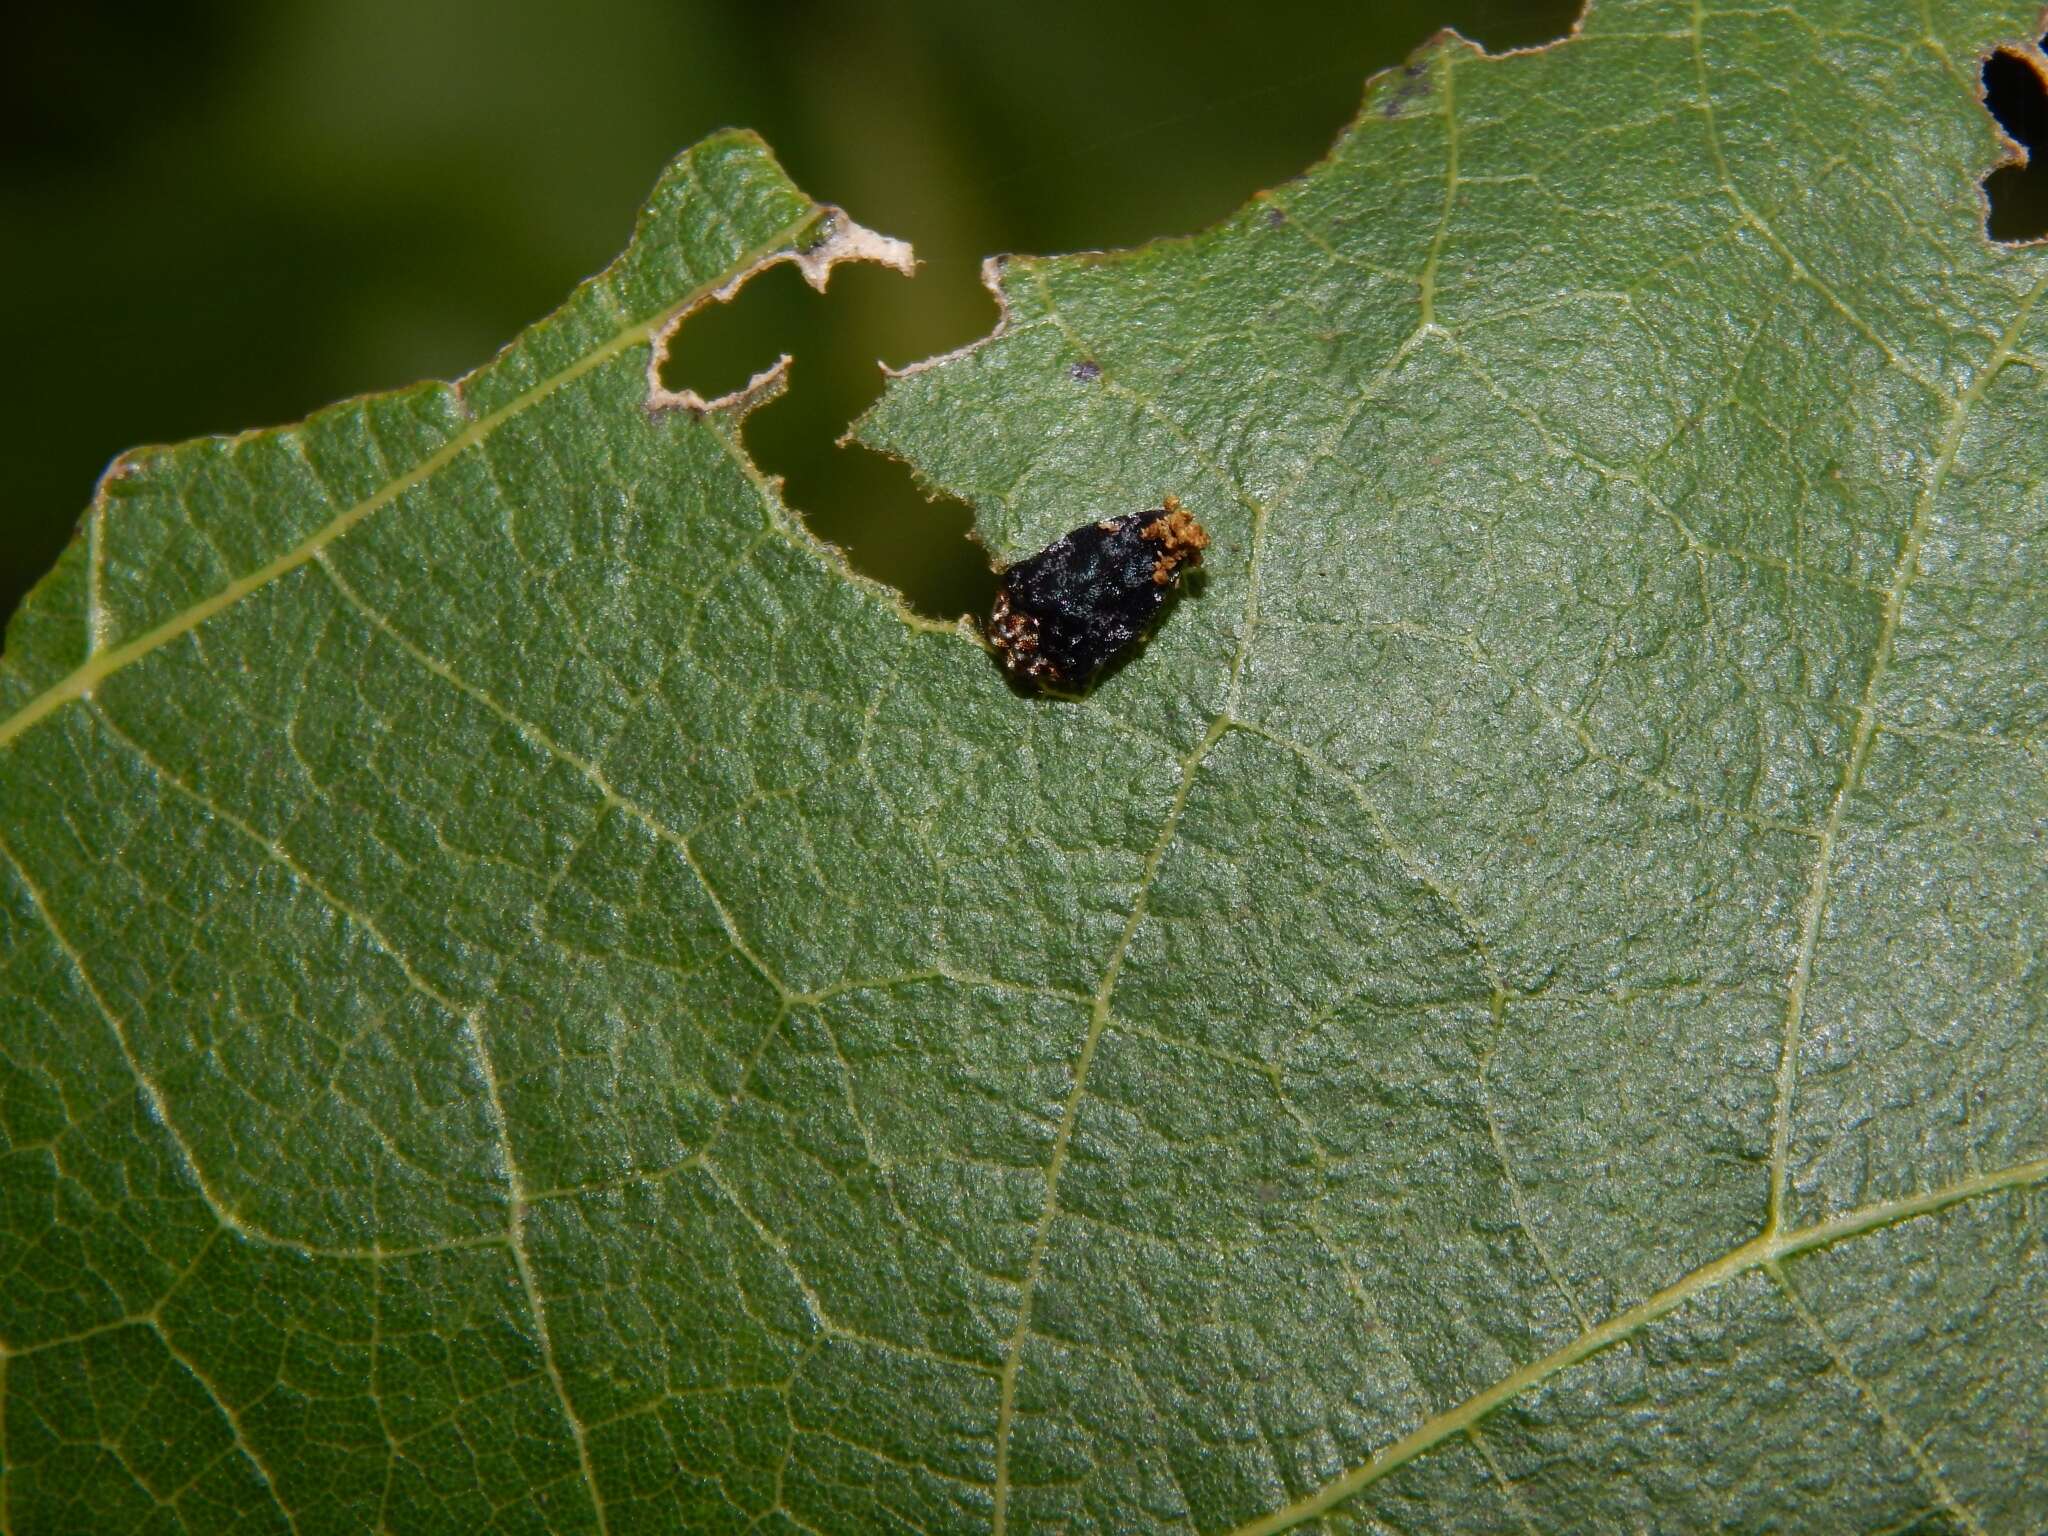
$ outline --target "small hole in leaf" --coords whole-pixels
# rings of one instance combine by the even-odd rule
[[[969,537],[970,513],[957,501],[928,502],[913,484],[907,466],[857,445],[835,446],[840,433],[877,397],[884,381],[875,359],[890,352],[905,278],[868,263],[845,262],[834,268],[826,296],[811,291],[793,264],[779,264],[753,276],[730,302],[708,304],[687,318],[671,338],[660,376],[668,390],[694,389],[706,401],[739,389],[784,352],[792,357],[785,394],[749,412],[742,429],[746,450],[764,473],[783,476],[785,501],[817,536],[840,547],[855,571],[896,588],[917,613],[941,621],[988,611],[997,584],[984,549]]]
[[[1990,239],[2005,243],[2029,242],[2048,236],[2048,89],[2035,62],[2014,50],[2000,48],[1985,61],[1982,72],[1986,105],[2007,136],[2026,148],[2027,164],[2001,166],[1986,177],[1984,185],[1990,208],[1986,229]]]

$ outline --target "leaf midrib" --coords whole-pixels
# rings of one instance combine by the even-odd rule
[[[1630,1338],[1699,1295],[1766,1267],[1968,1202],[2048,1182],[2048,1155],[1984,1173],[1925,1193],[1858,1208],[1803,1228],[1766,1232],[1700,1266],[1634,1306],[1612,1316],[1557,1349],[1429,1419],[1358,1466],[1283,1507],[1232,1529],[1227,1536],[1275,1536],[1318,1516],[1477,1423],[1507,1401],[1546,1382],[1593,1355]]]

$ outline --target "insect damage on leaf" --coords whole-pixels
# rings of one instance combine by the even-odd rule
[[[1169,599],[1183,570],[1198,563],[1209,536],[1174,496],[1166,496],[1163,506],[1081,526],[1032,556],[1006,567],[988,626],[989,640],[1009,674],[1042,688],[1083,683],[1131,647],[1145,633]]]

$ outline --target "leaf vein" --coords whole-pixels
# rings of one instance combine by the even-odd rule
[[[1791,1278],[1777,1262],[1764,1265],[1766,1274],[1780,1289],[1805,1329],[1811,1333],[1838,1373],[1852,1386],[1887,1434],[1901,1446],[1942,1504],[1972,1536],[1988,1536],[1979,1520],[1957,1497],[1924,1447],[1906,1434],[1903,1426],[1854,1367],[1797,1290]]]
[[[471,422],[411,469],[349,507],[297,545],[125,643],[98,651],[0,722],[0,748],[4,748],[61,706],[84,696],[108,678],[199,627],[209,619],[307,563],[410,490],[429,481],[471,447],[486,441],[498,427],[634,345],[649,344],[670,316],[689,310],[732,278],[795,240],[817,220],[814,208],[759,247],[652,318],[629,325],[592,347],[570,365],[538,382],[505,405]],[[460,397],[461,385],[444,386]]]
[[[2020,304],[1994,350],[1964,393],[1955,399],[1931,469],[1904,534],[1857,711],[1857,723],[1844,758],[1842,774],[1816,848],[1786,1000],[1780,1055],[1776,1074],[1766,1232],[1776,1231],[1782,1222],[1788,1189],[1792,1121],[1805,1008],[1825,917],[1834,850],[1845,806],[1853,793],[1879,724],[1878,696],[1885,677],[1901,617],[1933,511],[1961,445],[1971,413],[2012,352],[2020,332],[2048,285],[2045,272]]]
[[[1305,1497],[1237,1527],[1229,1536],[1274,1536],[1317,1517],[1482,1420],[1495,1409],[1609,1347],[1629,1339],[1699,1295],[1772,1263],[1854,1240],[1969,1201],[2021,1191],[2048,1182],[2048,1154],[1915,1195],[1850,1210],[1803,1228],[1762,1234],[1691,1271],[1658,1292],[1422,1424],[1363,1463]]]
[[[1002,1369],[996,1435],[996,1470],[993,1523],[994,1536],[1003,1536],[1007,1526],[1010,1450],[1013,1437],[1017,1382],[1024,1346],[1031,1332],[1033,1303],[1058,1208],[1058,1188],[1077,1121],[1095,1051],[1111,1019],[1110,1001],[1125,958],[1146,911],[1148,893],[1177,830],[1201,764],[1232,724],[1228,715],[1219,715],[1183,761],[1176,793],[1144,865],[1127,920],[1106,961],[1094,996],[1090,1024],[1075,1061],[1072,1084],[1046,1168],[1044,1197],[1019,1294],[1016,1324],[1007,1345]]]

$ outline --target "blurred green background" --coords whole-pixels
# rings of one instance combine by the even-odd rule
[[[876,358],[901,364],[987,333],[996,315],[976,276],[982,255],[1123,245],[1197,229],[1317,159],[1356,109],[1363,81],[1448,25],[1495,49],[1542,43],[1567,31],[1578,0],[1415,0],[1333,7],[1324,0],[1127,5],[1071,0],[1002,7],[933,0],[867,5],[589,0],[577,5],[491,0],[277,0],[73,5],[17,13],[0,67],[0,340],[9,364],[0,421],[8,469],[0,512],[0,614],[56,559],[110,456],[132,445],[288,421],[340,396],[465,372],[618,252],[640,201],[671,154],[721,125],[758,128],[804,189],[915,245],[925,265],[916,279],[843,266],[822,300],[781,267],[686,327],[669,373],[711,395],[788,350],[796,357],[789,396],[750,419],[747,443],[818,530],[934,615],[981,607],[992,585],[960,507],[923,501],[902,466],[832,442],[880,388]]]

